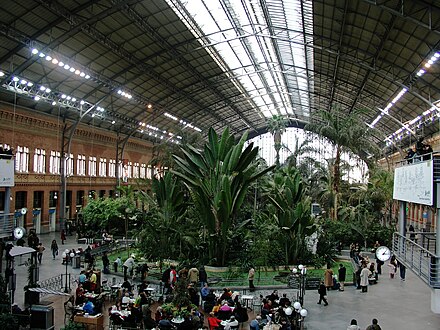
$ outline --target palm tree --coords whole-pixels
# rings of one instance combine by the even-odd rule
[[[362,110],[355,110],[349,113],[345,113],[339,108],[335,108],[331,111],[322,110],[317,112],[318,116],[315,121],[306,125],[305,129],[318,134],[326,138],[334,147],[336,151],[335,159],[333,165],[333,183],[332,187],[334,200],[333,203],[333,219],[337,219],[338,203],[339,205],[338,197],[340,193],[341,171],[340,167],[341,161],[341,156],[343,152],[351,152],[358,155],[361,159],[369,163],[374,159],[368,157],[378,155],[378,147],[371,142],[371,133],[361,119],[361,115],[366,111]]]
[[[228,128],[223,131],[222,137],[218,137],[214,130],[210,128],[207,142],[202,150],[190,145],[182,146],[183,157],[174,154],[175,167],[172,171],[184,184],[188,189],[197,213],[210,235],[209,244],[210,259],[215,261],[218,265],[224,265],[228,242],[229,231],[233,230],[237,214],[238,214],[252,182],[261,177],[274,168],[272,167],[260,169],[255,161],[258,154],[258,147],[254,147],[252,142],[243,149],[247,136],[246,132],[237,143]]]
[[[286,129],[288,122],[285,118],[284,116],[278,115],[274,115],[273,117],[269,118],[267,127],[268,131],[268,132],[272,134],[274,139],[274,146],[276,153],[276,166],[279,167],[280,163],[279,154],[282,147],[282,143],[281,141],[282,135],[286,130]]]
[[[303,156],[310,157],[310,154],[314,154],[317,150],[313,147],[309,145],[312,141],[310,139],[306,138],[307,139],[303,140],[300,144],[298,139],[295,140],[295,147],[291,155],[288,156],[285,163],[288,167],[289,166],[297,168],[299,166],[299,162],[300,160]]]

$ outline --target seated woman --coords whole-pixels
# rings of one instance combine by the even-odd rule
[[[82,284],[78,284],[78,286],[76,290],[76,295],[75,293],[76,298],[75,301],[76,305],[82,305],[84,303],[85,299],[85,291]]]
[[[221,320],[216,317],[215,316],[213,312],[210,312],[208,318],[208,320],[209,330],[213,330],[217,329],[220,326]]]
[[[69,298],[64,304],[65,317],[70,321],[74,320],[73,319],[74,314],[75,310],[74,301],[74,296],[70,296]]]
[[[235,316],[232,315],[229,320],[227,320],[225,325],[224,326],[224,330],[230,330],[232,328],[238,328],[239,323],[238,322],[235,317]]]

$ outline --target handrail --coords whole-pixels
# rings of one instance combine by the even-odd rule
[[[417,275],[427,284],[431,287],[439,289],[440,287],[440,257],[418,244],[414,241],[396,232],[393,235],[393,247],[392,245],[393,252],[397,259],[403,264],[413,270],[413,272]]]

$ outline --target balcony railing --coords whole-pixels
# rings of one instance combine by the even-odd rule
[[[0,238],[10,237],[12,234],[14,227],[15,220],[14,218],[14,214],[5,214],[1,212],[0,213]]]
[[[394,233],[393,238],[393,252],[397,259],[408,268],[412,269],[414,273],[418,275],[426,284],[433,288],[440,289],[440,257],[418,244],[414,241],[398,233]],[[435,241],[433,243],[435,246]]]

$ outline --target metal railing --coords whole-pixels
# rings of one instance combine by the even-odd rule
[[[414,241],[397,233],[393,233],[393,244],[392,248],[394,254],[399,261],[407,267],[413,270],[413,272],[419,276],[423,281],[431,287],[438,289],[440,288],[440,257],[418,244]]]
[[[0,213],[0,238],[7,237],[11,236],[14,228],[15,221],[14,214],[8,214]]]
[[[66,282],[65,278],[66,274],[62,274],[57,276],[43,280],[38,282],[38,285],[42,288],[58,291],[63,291],[66,289],[65,286],[65,282]],[[68,281],[68,287],[69,293],[74,287],[75,289],[75,278],[76,277],[71,274],[67,274],[68,278],[67,283]],[[40,293],[40,296],[47,294],[45,293]]]

